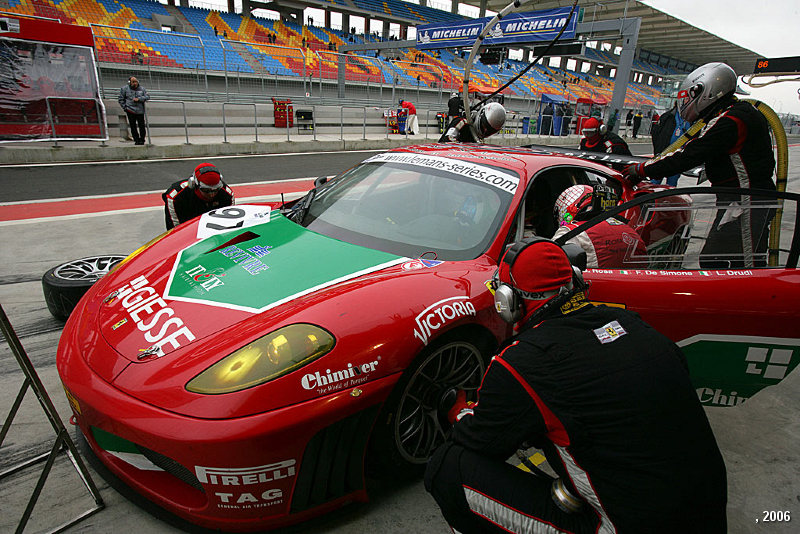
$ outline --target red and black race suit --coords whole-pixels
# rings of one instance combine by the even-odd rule
[[[231,188],[225,184],[211,201],[207,201],[199,196],[194,188],[189,188],[189,180],[182,180],[172,184],[162,195],[165,206],[165,221],[167,230],[214,209],[234,205],[234,194]]]
[[[618,135],[612,132],[609,132],[599,137],[593,142],[586,138],[582,138],[580,144],[580,149],[585,151],[625,155],[632,155],[626,142]]]
[[[768,124],[763,115],[752,105],[746,102],[734,101],[719,112],[703,129],[697,137],[691,140],[674,152],[654,159],[644,164],[644,174],[652,178],[661,178],[674,175],[703,164],[708,178],[712,186],[755,188],[775,190],[775,185],[772,179],[775,163]]]

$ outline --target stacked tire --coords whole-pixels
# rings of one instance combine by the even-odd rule
[[[43,292],[48,309],[53,316],[62,320],[66,320],[81,298],[96,281],[106,274],[118,263],[127,256],[112,253],[111,255],[93,256],[71,261],[57,266],[47,271],[42,278]]]

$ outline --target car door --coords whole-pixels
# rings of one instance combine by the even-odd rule
[[[606,220],[621,217],[637,230],[647,243],[647,255],[628,255],[624,264],[602,269],[587,269],[583,275],[590,285],[588,296],[594,302],[635,310],[651,325],[677,343],[686,355],[691,376],[701,402],[711,405],[730,406],[740,404],[763,388],[779,382],[800,363],[800,336],[797,329],[800,297],[800,273],[797,269],[798,245],[797,205],[800,195],[765,191],[702,187],[693,187],[656,192],[638,197],[614,209],[594,217],[557,240],[562,243]],[[717,247],[721,231],[726,234],[727,246]]]

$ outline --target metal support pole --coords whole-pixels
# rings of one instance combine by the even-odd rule
[[[25,377],[16,401],[0,435],[0,445],[1,447],[22,399],[29,388],[33,390],[55,433],[56,438],[50,452],[25,461],[0,473],[0,479],[43,460],[46,462],[15,532],[20,534],[24,531],[40,495],[58,453],[65,450],[76,471],[94,500],[95,506],[51,531],[60,532],[104,508],[105,504],[90,474],[78,452],[33,365],[25,351],[4,310],[0,304],[0,328]]]

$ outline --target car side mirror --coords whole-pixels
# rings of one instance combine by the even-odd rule
[[[316,188],[320,186],[325,184],[328,180],[328,176],[320,176],[314,180],[314,187]]]
[[[587,256],[585,250],[577,244],[573,243],[567,243],[562,246],[571,264],[582,271],[586,270],[587,266]]]

